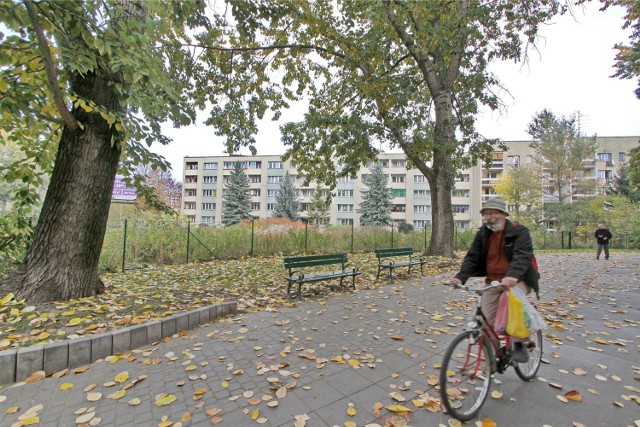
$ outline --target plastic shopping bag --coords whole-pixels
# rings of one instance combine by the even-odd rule
[[[508,297],[508,314],[506,332],[511,336],[517,338],[528,338],[531,332],[526,323],[525,311],[523,301],[516,296],[513,291],[509,290],[507,293]]]
[[[544,319],[536,309],[529,301],[524,294],[520,288],[514,287],[513,290],[515,296],[522,301],[525,312],[525,316],[527,320],[527,325],[532,333],[539,330],[545,329],[547,325]]]
[[[494,325],[495,333],[502,335],[506,334],[506,327],[508,315],[508,296],[506,292],[502,292],[499,302],[498,308]]]

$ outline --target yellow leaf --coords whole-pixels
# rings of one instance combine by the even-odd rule
[[[21,420],[16,424],[19,426],[26,426],[38,424],[40,423],[40,419],[39,416],[31,416]]]
[[[184,424],[185,423],[190,421],[192,417],[190,412],[186,412],[182,415],[181,420]]]
[[[595,338],[593,341],[600,344],[607,345],[610,343],[606,340],[598,337],[599,338]]]
[[[115,377],[115,381],[119,383],[122,383],[128,380],[129,378],[129,373],[126,371],[120,373]]]
[[[344,427],[357,427],[357,424],[355,422],[351,421],[347,421],[344,423]]]
[[[227,381],[222,381],[221,383],[221,387],[226,388],[230,387],[229,386],[229,382]]]
[[[8,86],[5,80],[4,79],[0,79],[0,92],[3,93],[7,92],[8,88]]]
[[[190,365],[185,368],[185,371],[192,371],[196,369],[197,369],[197,365]]]
[[[100,400],[102,397],[102,393],[98,392],[94,392],[96,393],[88,393],[87,398],[88,401],[94,402]]]
[[[40,340],[44,340],[48,338],[51,335],[47,332],[43,332],[39,334],[37,338]]]
[[[114,392],[107,397],[113,400],[118,400],[125,396],[126,395],[126,391],[125,389]]]
[[[350,416],[355,416],[357,412],[355,408],[351,406],[350,405],[347,409],[347,414]]]
[[[66,390],[71,388],[75,385],[72,383],[62,383],[60,387],[61,390]]]
[[[424,406],[424,402],[420,399],[413,399],[412,402],[414,406],[419,407],[419,408]]]
[[[259,410],[257,407],[251,414],[251,419],[254,420],[258,419],[259,415]]]
[[[156,397],[155,402],[155,406],[159,407],[168,405],[172,403],[176,400],[176,396],[175,395],[165,394],[164,393],[157,396]]]
[[[80,318],[72,318],[67,325],[68,326],[74,326],[79,325],[82,321],[82,319]]]
[[[492,391],[491,396],[496,399],[498,399],[502,397],[503,393],[501,391],[495,390],[496,391]]]
[[[347,363],[352,367],[359,366],[359,361],[355,359],[349,359]]]
[[[14,294],[13,293],[9,293],[1,299],[0,300],[0,305],[4,305],[6,304],[14,298]]]
[[[576,390],[571,390],[564,394],[564,396],[569,400],[575,401],[577,402],[581,402],[582,400],[582,395]]]
[[[10,414],[17,413],[19,411],[19,407],[17,406],[13,406],[8,408],[7,409],[5,412],[6,414]]]
[[[385,407],[385,408],[390,411],[396,413],[402,413],[400,414],[410,413],[411,411],[410,409],[404,406],[400,405],[389,405]]]
[[[138,398],[132,398],[127,402],[129,405],[136,406],[140,404],[141,402],[142,401]]]
[[[492,419],[486,418],[482,420],[482,422],[481,427],[497,427],[497,425]]]

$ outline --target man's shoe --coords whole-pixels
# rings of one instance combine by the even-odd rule
[[[523,344],[522,342],[515,342],[514,345],[514,349],[511,355],[511,359],[516,362],[519,363],[525,363],[529,360],[529,356],[528,352],[524,349]]]

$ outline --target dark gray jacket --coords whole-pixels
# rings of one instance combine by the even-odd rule
[[[532,263],[533,251],[533,244],[529,231],[525,226],[506,220],[505,228],[502,245],[510,263],[509,268],[505,276],[514,277],[527,283],[538,295],[539,289],[538,281],[539,275]],[[459,272],[455,277],[459,279],[464,283],[471,277],[486,277],[486,257],[488,249],[488,239],[492,232],[484,224],[478,231],[463,261]]]

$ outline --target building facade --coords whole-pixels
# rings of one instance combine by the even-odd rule
[[[240,163],[249,180],[252,215],[257,218],[271,218],[280,185],[286,173],[290,175],[298,193],[301,217],[305,217],[316,188],[315,184],[304,185],[305,177],[300,175],[293,166],[278,155],[249,156],[231,155],[232,156],[184,157],[184,168],[182,213],[196,224],[220,225],[222,217],[222,196],[226,182],[236,162]],[[534,164],[537,160],[535,151],[529,146],[530,141],[508,141],[506,152],[494,152],[492,164],[479,164],[460,173],[456,180],[452,196],[452,205],[456,227],[460,229],[468,229],[481,224],[480,210],[483,202],[495,195],[495,183],[511,168]],[[378,158],[388,175],[388,187],[392,189],[394,196],[391,209],[392,220],[396,223],[406,222],[420,229],[431,226],[431,193],[426,177],[417,169],[406,169],[407,162],[404,153],[382,153]],[[583,195],[603,194],[604,190],[614,177],[619,167],[628,161],[628,151],[638,145],[639,136],[629,137],[597,137],[598,148],[592,157],[584,160],[583,178],[594,182]],[[336,187],[332,192],[329,224],[360,226],[360,216],[357,211],[368,188],[364,183],[372,165],[360,168],[357,176],[340,178]]]

